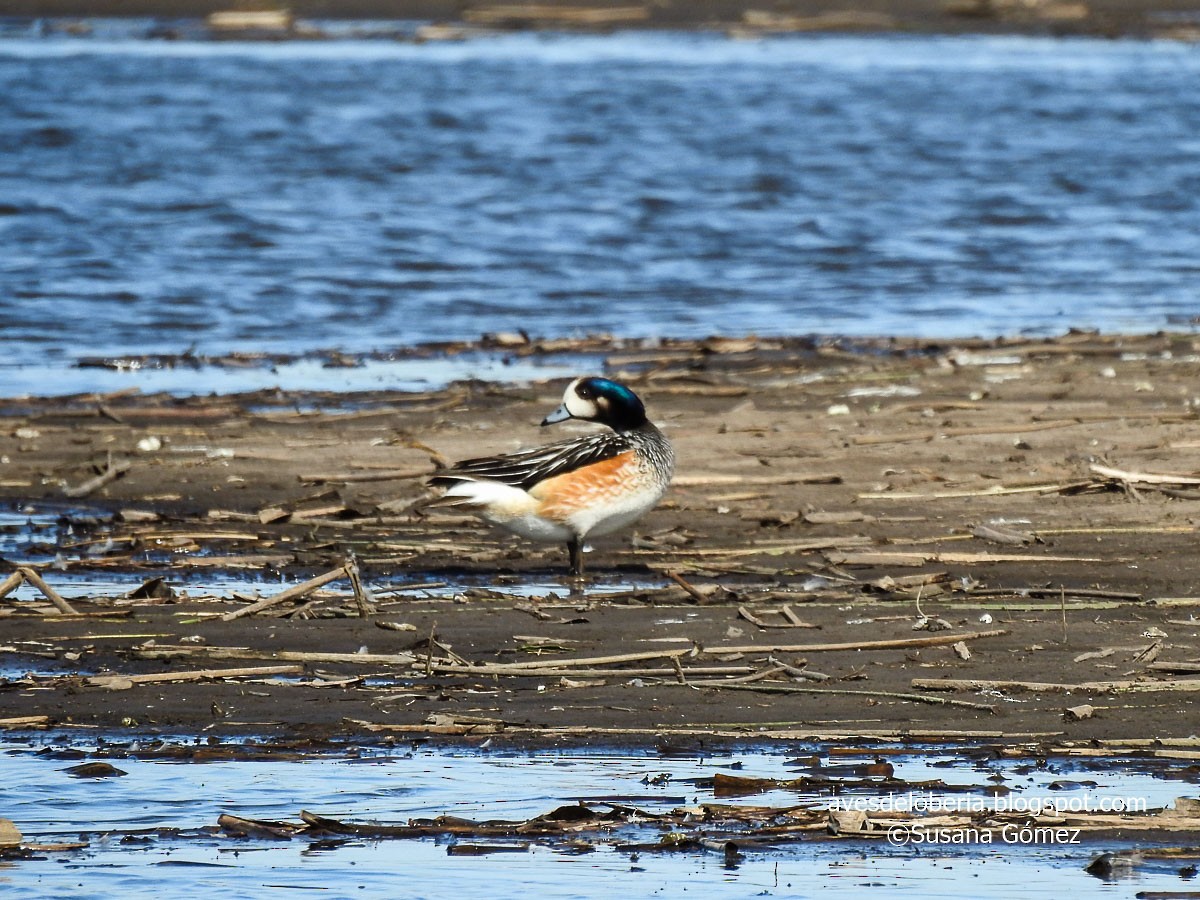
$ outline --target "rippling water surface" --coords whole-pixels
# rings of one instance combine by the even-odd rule
[[[736,42],[715,35],[632,34],[601,37],[515,35],[442,45],[360,41],[269,44],[18,38],[0,41],[0,332],[8,365],[60,365],[82,354],[182,350],[364,350],[520,327],[544,336],[603,330],[625,335],[816,332],[932,335],[1058,333],[1072,326],[1141,330],[1191,323],[1200,268],[1200,51],[1184,44],[1011,38],[829,37]]]
[[[1178,871],[1190,857],[1147,862],[1119,879],[1103,882],[1083,870],[1096,853],[1128,847],[1129,840],[957,846],[892,846],[882,837],[872,840],[782,840],[778,846],[746,846],[744,858],[727,866],[719,853],[692,850],[672,853],[634,852],[617,846],[625,841],[655,843],[667,832],[652,824],[583,838],[596,843],[592,853],[552,838],[349,839],[241,840],[202,832],[223,813],[298,823],[300,809],[350,821],[395,824],[439,815],[520,821],[578,801],[606,810],[605,800],[660,814],[697,802],[826,808],[831,799],[783,790],[737,798],[720,798],[694,780],[732,771],[758,777],[794,777],[782,751],[725,753],[703,758],[653,758],[630,752],[476,754],[404,749],[347,760],[179,763],[122,758],[112,760],[127,777],[80,781],[64,770],[76,761],[40,757],[0,744],[0,767],[8,816],[32,843],[71,842],[86,834],[88,847],[75,851],[38,853],[0,865],[0,892],[17,900],[150,896],[260,900],[265,897],[459,898],[477,900],[523,896],[533,890],[543,898],[641,897],[779,898],[985,898],[1089,896],[1128,897],[1147,888],[1157,896],[1184,896],[1193,876]],[[1105,760],[1101,771],[1057,761],[1031,775],[1018,761],[976,762],[953,753],[930,752],[914,758],[893,758],[898,777],[980,785],[991,774],[1012,783],[1016,796],[1052,803],[1067,800],[1046,786],[1064,774],[1090,785],[1074,799],[1124,798],[1158,808],[1193,787],[1156,776],[1133,761]],[[454,856],[447,849],[455,843],[503,843],[522,852]],[[867,791],[858,800],[885,802],[891,795]],[[155,830],[181,828],[179,836]]]

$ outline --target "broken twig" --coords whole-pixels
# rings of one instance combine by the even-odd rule
[[[78,615],[78,611],[66,600],[53,589],[35,570],[27,567],[20,567],[17,571],[24,579],[36,588],[62,613],[72,615]]]
[[[730,683],[717,680],[689,682],[694,687],[754,691],[764,693],[788,693],[821,694],[880,697],[938,705],[948,705],[994,713],[995,709],[993,705],[942,697],[933,697],[914,693],[813,687],[790,685],[772,685],[753,683]]]
[[[137,684],[160,683],[180,683],[225,678],[239,678],[286,674],[299,674],[304,670],[302,665],[277,665],[273,666],[226,669],[209,669],[180,672],[171,672],[130,675],[101,675],[89,677],[87,681],[88,685],[115,688],[130,687]]]
[[[128,461],[114,464],[110,462],[103,472],[75,486],[64,486],[62,493],[66,497],[75,499],[85,497],[102,487],[119,478],[132,467],[132,463]]]
[[[277,594],[221,616],[221,621],[231,621],[246,616],[255,614],[263,610],[287,601],[299,598],[325,585],[337,580],[348,577],[347,567],[342,566],[300,584],[287,589]]]
[[[725,654],[771,652],[795,652],[799,653],[859,650],[898,649],[944,645],[963,641],[980,639],[1005,635],[1009,633],[1007,629],[994,629],[985,631],[905,639],[892,639],[872,641],[795,645],[750,645],[705,647],[704,652],[710,654]]]

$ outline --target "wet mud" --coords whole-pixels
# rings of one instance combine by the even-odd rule
[[[701,342],[580,342],[591,366],[632,384],[678,449],[677,480],[664,502],[629,532],[596,541],[582,586],[566,581],[563,548],[529,544],[428,503],[425,478],[450,459],[530,445],[587,428],[535,426],[560,397],[563,380],[515,384],[458,381],[439,391],[328,393],[278,391],[181,397],[133,392],[0,400],[0,551],[7,565],[0,591],[0,724],[10,728],[281,739],[437,737],[474,743],[703,746],[716,739],[991,740],[1187,756],[1194,753],[1200,592],[1193,560],[1200,484],[1195,385],[1200,362],[1193,335],[1107,336],[1078,333],[1054,340],[950,342],[715,339]],[[521,360],[563,350],[509,335],[501,351]]]

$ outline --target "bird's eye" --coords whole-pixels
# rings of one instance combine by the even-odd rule
[[[590,400],[596,397],[596,393],[595,389],[588,385],[582,385],[578,387],[576,392],[579,397],[586,400]]]

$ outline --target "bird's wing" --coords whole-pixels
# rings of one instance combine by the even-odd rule
[[[474,458],[456,463],[452,468],[431,478],[429,483],[446,485],[462,479],[490,479],[525,490],[546,479],[598,462],[613,458],[631,449],[627,440],[617,433],[605,432],[501,456]]]

